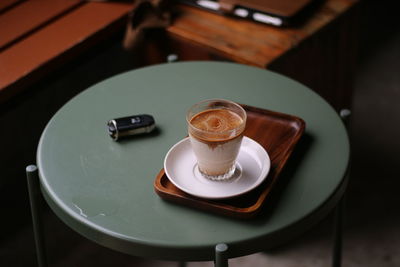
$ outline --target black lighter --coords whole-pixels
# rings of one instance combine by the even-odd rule
[[[110,120],[107,122],[108,132],[111,137],[116,141],[121,139],[121,138],[144,133],[149,133],[154,130],[155,126],[155,121],[151,115],[143,114],[140,115],[136,115],[125,117]]]

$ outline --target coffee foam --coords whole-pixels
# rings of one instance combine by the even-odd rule
[[[244,127],[243,123],[243,119],[236,113],[226,109],[210,109],[201,112],[193,116],[190,123],[193,127],[201,131],[192,131],[192,134],[199,138],[208,140],[210,141],[228,139],[228,140],[237,136],[243,131]],[[232,131],[236,129],[239,131]]]

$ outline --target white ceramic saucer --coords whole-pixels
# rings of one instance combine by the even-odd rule
[[[237,196],[245,193],[255,188],[265,180],[270,169],[270,159],[268,154],[262,146],[255,141],[247,137],[243,137],[242,143],[237,160],[235,173],[230,179],[222,181],[213,181],[206,178],[201,175],[198,170],[195,156],[192,150],[189,138],[185,138],[173,146],[168,152],[164,161],[164,168],[167,176],[174,185],[183,191],[187,193],[198,197],[212,199],[219,199]]]

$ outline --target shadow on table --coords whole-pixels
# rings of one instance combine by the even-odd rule
[[[131,136],[124,137],[117,141],[121,144],[121,145],[133,142],[142,141],[143,139],[152,138],[156,137],[162,134],[162,130],[158,127],[157,126],[154,130],[149,133],[140,134]]]

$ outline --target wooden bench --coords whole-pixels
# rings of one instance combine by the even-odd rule
[[[46,75],[59,66],[75,58],[99,42],[108,38],[115,32],[124,28],[127,15],[134,5],[130,2],[89,2],[78,0],[1,0],[0,5],[0,105]]]

